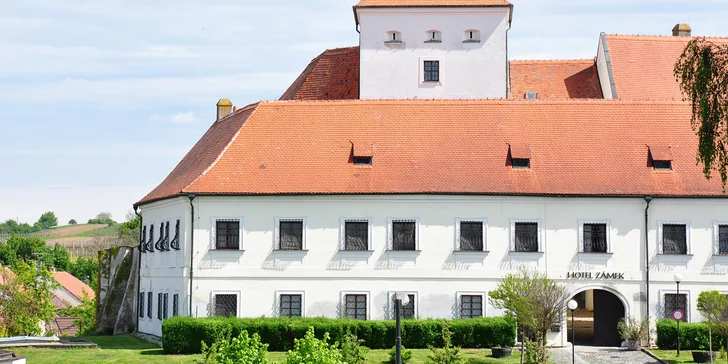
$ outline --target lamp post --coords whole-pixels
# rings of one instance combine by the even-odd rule
[[[570,311],[571,309],[571,315],[572,337],[572,363],[575,363],[575,337],[574,316],[575,311],[578,307],[578,303],[574,300],[573,299],[568,302],[568,307]]]
[[[396,364],[402,364],[401,345],[401,307],[409,304],[409,294],[402,292],[396,292],[395,297],[395,307],[396,335],[395,339],[396,355]]]
[[[679,306],[680,298],[680,293],[679,286],[680,288],[680,283],[682,280],[682,275],[678,273],[674,274],[674,279],[676,283],[677,302]],[[677,355],[679,358],[680,354],[680,322],[682,319],[682,317],[678,318],[680,319],[676,319],[677,323]],[[678,306],[678,310],[680,309]]]

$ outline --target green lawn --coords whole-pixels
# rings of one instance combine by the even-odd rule
[[[124,336],[98,336],[84,338],[96,343],[99,348],[87,349],[45,349],[19,348],[11,349],[19,355],[26,355],[29,363],[38,364],[49,363],[142,363],[146,364],[165,363],[195,363],[196,359],[200,359],[201,355],[164,355],[161,348],[133,336],[128,335]],[[502,359],[496,359],[490,358],[490,350],[484,349],[463,349],[462,353],[469,364],[511,364],[520,362],[516,352],[512,358]],[[388,350],[371,350],[366,363],[380,363],[385,362],[389,359]],[[430,351],[425,349],[413,350],[413,358],[408,364],[422,364]],[[275,352],[270,354],[270,359],[275,362],[282,362],[285,358],[285,353]]]
[[[680,363],[693,363],[691,350],[681,350],[679,359],[676,354],[676,350],[656,350],[650,350],[651,352],[667,362],[671,364]],[[724,358],[716,359],[715,364],[728,364],[728,359]]]

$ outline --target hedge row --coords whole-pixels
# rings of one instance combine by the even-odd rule
[[[707,323],[680,323],[680,345],[681,349],[690,350],[708,350],[709,344],[709,332]],[[675,321],[670,319],[664,319],[657,322],[657,344],[660,349],[667,350],[672,350],[677,348],[677,325]],[[713,344],[713,349],[717,350],[725,345],[725,338],[713,330],[712,336]]]
[[[286,351],[293,348],[294,339],[303,337],[309,327],[314,327],[317,338],[321,338],[325,332],[329,333],[333,340],[340,342],[348,330],[365,341],[364,345],[373,349],[389,349],[395,344],[395,324],[394,320],[374,321],[316,318],[203,318],[175,317],[162,322],[162,340],[165,353],[172,354],[193,354],[201,352],[201,341],[209,344],[228,333],[236,336],[245,329],[251,334],[258,333],[261,337],[262,342],[269,344],[268,351]],[[453,344],[466,348],[508,347],[515,345],[516,327],[511,320],[501,317],[460,320],[446,320],[453,330]],[[430,319],[426,320],[404,320],[402,326],[402,335],[403,345],[408,348],[426,348],[430,345],[439,347],[443,345],[441,335],[441,321]]]

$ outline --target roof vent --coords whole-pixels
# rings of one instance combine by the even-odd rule
[[[691,37],[692,35],[692,30],[689,24],[681,23],[679,23],[674,26],[672,30],[672,35],[675,36],[680,36]]]
[[[233,112],[233,104],[229,99],[223,98],[224,99],[220,99],[216,105],[217,107],[217,119],[215,120],[219,120],[229,115]]]
[[[537,92],[529,91],[525,93],[525,99],[536,99],[538,98],[538,94]]]

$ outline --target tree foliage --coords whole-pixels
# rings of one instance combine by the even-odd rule
[[[722,294],[716,290],[711,290],[709,291],[703,291],[699,294],[697,302],[697,308],[708,324],[709,342],[709,352],[712,354],[713,348],[712,331],[715,325],[721,322],[723,313],[728,306],[728,300],[725,295]],[[712,355],[711,356],[711,363],[712,361]]]
[[[30,237],[24,237],[14,235],[6,243],[0,243],[0,264],[14,267],[19,261],[30,262],[40,260],[46,267],[54,267],[60,270],[67,270],[71,264],[69,253],[58,244],[51,248],[40,238]]]
[[[338,343],[329,344],[330,336],[328,332],[324,333],[322,340],[315,338],[313,326],[306,333],[304,339],[296,339],[293,350],[287,352],[285,364],[346,364],[343,360],[341,352],[337,349]]]
[[[78,222],[74,219],[70,219],[72,220],[69,220],[68,225],[76,225],[77,223]]]
[[[39,219],[34,225],[41,230],[48,229],[58,226],[58,220],[56,216],[51,210],[47,212],[43,213]]]
[[[3,223],[0,223],[0,234],[27,234],[36,232],[40,230],[37,226],[32,226],[26,223],[19,223],[14,220],[9,219]]]
[[[107,212],[101,212],[94,218],[88,220],[88,224],[100,224],[115,225],[116,223],[111,217],[111,213]]]
[[[59,315],[62,316],[75,318],[73,325],[77,328],[77,336],[84,336],[96,334],[96,300],[89,297],[88,293],[84,291],[84,295],[81,299],[81,304],[74,307],[67,307],[59,310]]]
[[[1,268],[2,281],[0,285],[0,309],[0,321],[4,325],[5,334],[11,336],[20,336],[24,335],[37,336],[42,333],[42,323],[51,321],[55,316],[56,310],[52,300],[52,295],[51,291],[57,284],[53,279],[49,271],[43,268],[38,268],[35,264],[19,261],[11,272],[8,268]]]
[[[713,170],[718,171],[724,188],[728,177],[726,167],[728,163],[728,45],[719,45],[702,38],[696,38],[689,42],[674,67],[674,74],[686,99],[691,102],[692,110],[691,124],[699,139],[697,158],[702,165],[705,176],[709,179]]]

